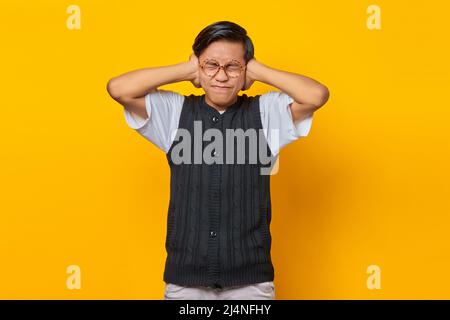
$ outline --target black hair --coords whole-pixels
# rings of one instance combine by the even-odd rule
[[[247,32],[244,28],[235,23],[228,21],[219,21],[205,27],[197,36],[192,47],[193,51],[198,58],[204,50],[212,43],[219,40],[226,40],[232,42],[239,42],[243,43],[245,52],[244,57],[246,63],[254,57],[254,48],[252,40],[248,37]]]

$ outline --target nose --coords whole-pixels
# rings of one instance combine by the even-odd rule
[[[215,77],[216,77],[216,79],[220,80],[224,80],[228,79],[228,76],[223,68],[220,68]]]

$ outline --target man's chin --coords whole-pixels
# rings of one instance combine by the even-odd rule
[[[225,95],[221,95],[211,94],[209,97],[209,99],[217,105],[227,105],[231,103],[235,100],[236,96]]]

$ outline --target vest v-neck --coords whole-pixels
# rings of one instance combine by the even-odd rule
[[[203,94],[200,98],[200,102],[203,107],[209,112],[214,115],[217,115],[222,116],[235,111],[239,108],[242,102],[243,98],[243,97],[238,95],[237,98],[236,102],[229,106],[225,111],[221,113],[213,107],[207,103],[205,98],[206,94]]]

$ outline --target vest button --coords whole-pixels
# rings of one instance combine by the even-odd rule
[[[219,120],[220,119],[216,116],[213,116],[212,118],[212,122],[217,123]]]
[[[218,235],[217,234],[215,231],[211,231],[210,233],[210,237],[213,238],[214,238]]]

